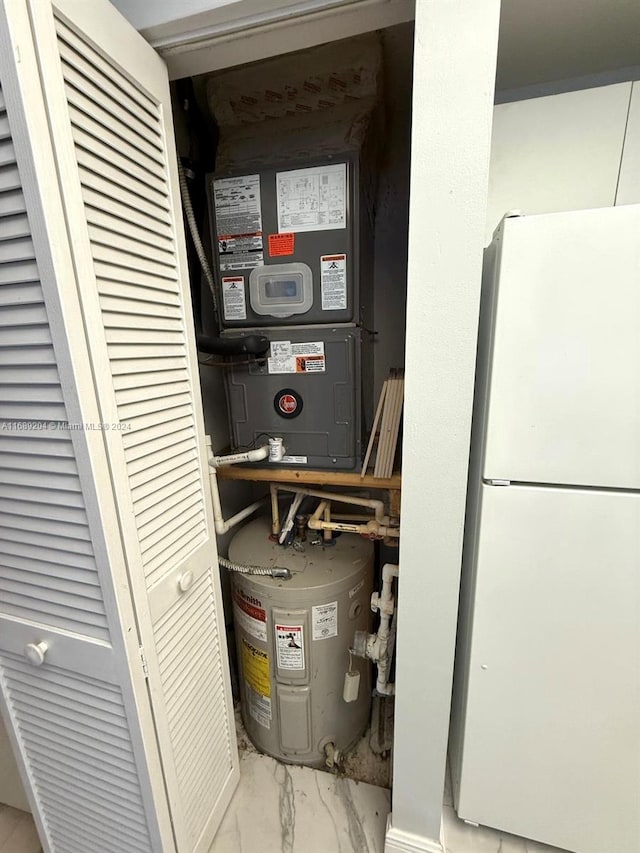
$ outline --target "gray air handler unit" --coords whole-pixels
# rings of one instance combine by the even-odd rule
[[[373,269],[373,162],[371,125],[375,116],[375,101],[369,99],[307,116],[293,116],[222,131],[216,173],[207,178],[213,250],[219,285],[222,335],[230,337],[256,332],[270,339],[270,349],[261,364],[233,364],[226,369],[232,440],[236,446],[248,446],[263,433],[282,435],[287,452],[282,464],[317,468],[354,469],[359,463],[364,409],[367,426],[373,397],[370,334],[374,327],[372,287]]]
[[[368,631],[371,617],[370,601],[373,584],[374,555],[372,542],[352,535],[340,536],[333,548],[310,547],[304,552],[282,548],[269,540],[270,522],[260,517],[242,528],[230,542],[229,560],[246,565],[280,566],[291,570],[291,580],[274,579],[268,576],[232,575],[232,589],[243,720],[250,738],[260,750],[284,762],[319,766],[353,746],[366,728],[369,718],[371,686],[369,662],[349,656],[356,631]]]

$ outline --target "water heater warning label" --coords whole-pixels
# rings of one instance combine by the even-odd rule
[[[245,685],[245,694],[250,715],[261,725],[270,729],[271,713],[271,702],[270,698],[271,686],[269,676],[269,658],[266,652],[255,647],[243,637],[241,644],[241,662]]]
[[[250,602],[245,599],[238,590],[234,590],[233,596],[234,616],[236,623],[249,635],[258,640],[266,643],[267,639],[266,622],[266,613],[257,598]]]
[[[278,669],[300,670],[304,670],[303,626],[299,625],[283,625],[275,624],[275,630],[277,661]]]
[[[327,604],[314,606],[312,608],[312,631],[313,641],[318,640],[327,639],[338,635],[338,602],[335,601]]]
[[[320,256],[321,272],[321,303],[323,311],[347,309],[347,293],[346,254]]]

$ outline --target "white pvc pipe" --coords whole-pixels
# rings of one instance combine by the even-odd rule
[[[382,572],[382,590],[377,599],[376,605],[380,613],[380,624],[376,635],[377,657],[377,674],[376,691],[382,695],[393,695],[395,691],[395,685],[388,683],[388,677],[391,661],[390,649],[391,641],[391,633],[390,624],[395,608],[395,604],[392,592],[393,578],[398,576],[399,569],[398,565],[390,564],[384,564]]]
[[[209,463],[213,468],[218,468],[223,466],[241,463],[262,461],[269,456],[270,449],[267,444],[262,447],[247,451],[223,456],[214,456],[210,458]]]
[[[337,521],[327,521],[327,511],[329,506],[329,502],[325,500],[320,503],[308,521],[308,528],[320,531],[327,531],[345,532],[368,536],[399,536],[399,529],[380,524],[375,520],[370,520],[360,523],[356,523]],[[325,520],[320,519],[324,513]]]
[[[227,520],[224,519],[222,509],[217,478],[216,469],[212,468],[210,472],[210,480],[215,530],[217,534],[222,535],[226,533],[235,526],[254,512],[264,504],[265,497],[251,504]]]
[[[320,498],[326,500],[366,507],[374,510],[374,515],[377,522],[381,524],[385,524],[389,521],[384,515],[384,504],[382,500],[360,498],[348,495],[318,490],[278,483],[275,488],[279,491],[287,491]]]

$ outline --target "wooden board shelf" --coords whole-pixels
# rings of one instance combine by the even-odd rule
[[[287,468],[283,469],[268,467],[261,468],[242,465],[229,465],[218,468],[216,472],[219,479],[282,483],[295,483],[303,485],[323,485],[355,487],[374,489],[401,490],[401,474],[398,472],[387,478],[375,478],[371,473],[361,477],[359,472],[348,472],[321,470],[299,470]]]

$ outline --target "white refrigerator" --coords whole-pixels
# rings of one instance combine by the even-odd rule
[[[450,749],[455,805],[460,818],[580,853],[640,853],[640,205],[616,208],[505,218],[485,256],[472,448]]]

